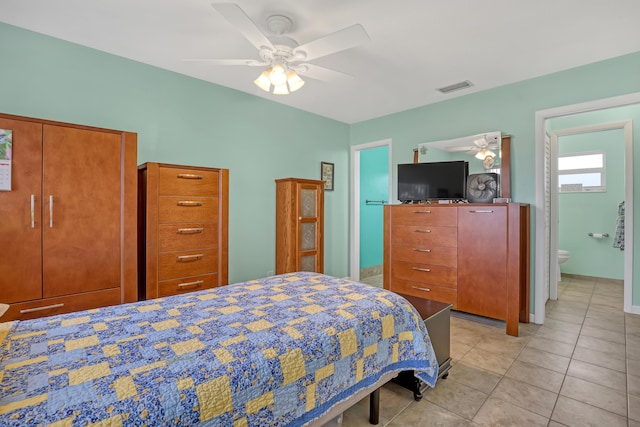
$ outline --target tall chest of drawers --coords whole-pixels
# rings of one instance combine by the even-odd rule
[[[152,163],[145,163],[139,167],[139,299],[149,299],[209,288],[228,284],[228,169],[223,169]]]

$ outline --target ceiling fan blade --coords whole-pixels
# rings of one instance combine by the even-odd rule
[[[303,60],[307,61],[312,60],[357,46],[369,40],[369,37],[363,27],[359,23],[351,26],[299,46],[293,50],[294,55],[297,53],[305,53]]]
[[[474,150],[474,147],[464,146],[455,146],[451,147],[448,147],[444,150],[448,152],[453,152],[470,151]]]
[[[182,59],[182,61],[189,62],[206,62],[210,64],[217,65],[230,65],[253,66],[266,66],[271,65],[267,62],[264,62],[251,59],[196,59]]]
[[[235,26],[242,35],[257,48],[261,49],[265,47],[275,51],[275,48],[273,45],[257,26],[236,3],[212,3],[212,5],[228,22]]]
[[[333,70],[313,64],[309,64],[305,63],[300,66],[296,70],[301,76],[327,82],[334,81],[347,78],[353,78],[353,76],[348,74]]]

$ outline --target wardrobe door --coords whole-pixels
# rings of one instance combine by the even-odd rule
[[[121,287],[121,220],[123,207],[121,201],[122,193],[121,134],[51,125],[45,125],[43,144],[44,185],[43,192],[43,286],[45,298],[103,289]]]
[[[305,183],[298,183],[298,225],[299,229],[298,256],[299,264],[298,269],[302,271],[323,272],[323,220],[322,216],[323,208],[323,193],[321,188],[317,185]]]
[[[0,191],[0,242],[2,249],[0,256],[0,302],[11,303],[42,298],[41,247],[41,229],[42,221],[40,208],[41,204],[42,160],[42,125],[34,122],[0,118],[0,129],[12,131],[12,181],[11,191]]]

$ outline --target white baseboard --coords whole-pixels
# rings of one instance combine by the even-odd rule
[[[640,315],[640,306],[631,305],[631,309],[630,313],[632,314],[635,314]]]

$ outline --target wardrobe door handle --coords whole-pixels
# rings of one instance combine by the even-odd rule
[[[35,195],[32,194],[30,198],[30,207],[31,223],[31,227],[32,229],[35,228]]]
[[[177,175],[178,178],[187,179],[203,179],[203,176],[195,174],[188,174],[182,173]]]
[[[412,267],[413,270],[424,272],[431,272],[431,270],[427,268]]]
[[[53,228],[53,195],[50,195],[49,198],[49,224],[50,228]]]
[[[414,248],[411,250],[419,252],[429,253],[432,251],[429,249],[424,249]]]
[[[178,206],[202,206],[203,203],[199,201],[179,201],[177,202]]]

